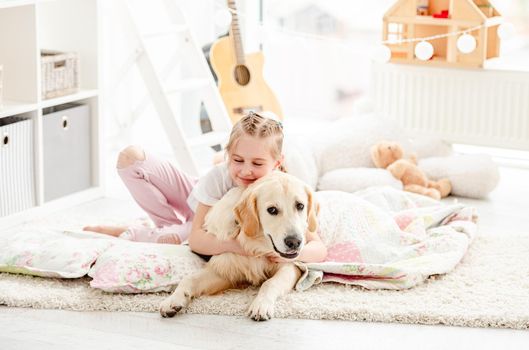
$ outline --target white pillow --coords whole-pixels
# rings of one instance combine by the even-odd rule
[[[70,278],[78,278],[86,275],[91,266],[101,253],[112,245],[112,240],[100,238],[86,234],[85,238],[73,237],[60,230],[44,229],[27,229],[11,234],[3,233],[0,239],[0,272],[19,273],[45,277]]]
[[[201,269],[205,261],[192,252],[187,245],[177,245],[135,242],[123,240],[117,243],[100,255],[95,264],[87,274],[94,279],[90,283],[91,287],[101,289],[107,292],[126,293],[139,293],[148,292],[171,291],[181,280],[185,276]]]
[[[318,185],[318,190],[323,191],[330,190],[328,191],[336,190],[338,191],[353,192],[373,186],[389,186],[401,190],[403,187],[402,182],[398,180],[388,171],[384,169],[374,168],[345,168],[331,171],[323,175],[320,179]]]
[[[443,178],[447,178],[451,181],[452,189],[451,195],[473,198],[484,198],[497,186],[500,176],[498,166],[489,155],[479,155],[459,155],[447,157],[435,157],[420,159],[418,165],[420,169],[424,171],[429,178],[436,180]]]
[[[453,152],[450,144],[437,137],[429,135],[424,135],[402,129],[396,121],[373,113],[369,113],[340,119],[321,129],[317,140],[310,140],[314,145],[316,160],[320,174],[324,174],[335,169],[361,167],[375,167],[372,161],[370,149],[375,144],[384,140],[397,142],[403,147],[406,158],[413,154],[417,155],[418,159],[435,156],[448,156]]]
[[[375,167],[371,159],[371,154],[370,149],[373,144],[383,140],[390,140],[399,142],[406,152],[410,148],[408,138],[404,137],[404,132],[399,128],[395,122],[382,119],[373,114],[364,115],[340,119],[321,131],[320,138],[315,145],[316,149],[315,156],[320,174],[324,174],[333,170],[345,168],[370,167]]]
[[[318,178],[318,171],[311,142],[311,138],[288,134],[290,135],[285,135],[283,146],[283,153],[285,157],[284,162],[285,167],[288,173],[297,177],[309,185],[313,190],[316,189]]]
[[[417,159],[421,159],[429,157],[444,157],[453,155],[453,149],[452,145],[448,142],[438,137],[431,135],[425,135],[417,133],[410,138],[410,152],[412,152],[416,155]]]

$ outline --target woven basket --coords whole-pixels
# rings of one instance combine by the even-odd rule
[[[66,53],[57,51],[45,50],[41,50],[42,78],[42,98],[47,99],[61,96],[77,92],[79,89],[79,59],[77,53],[73,52]]]

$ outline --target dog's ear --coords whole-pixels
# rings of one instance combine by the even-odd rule
[[[314,197],[313,194],[312,190],[310,188],[306,187],[305,189],[307,193],[308,197],[308,211],[307,215],[308,225],[308,230],[311,232],[316,232],[318,227],[318,223],[317,216],[319,212],[319,204]]]
[[[256,235],[259,231],[260,223],[257,208],[257,199],[254,193],[249,193],[242,198],[234,209],[235,217],[241,228],[241,229],[247,236],[252,237]]]

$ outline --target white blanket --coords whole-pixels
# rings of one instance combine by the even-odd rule
[[[316,192],[321,208],[319,217],[321,238],[328,248],[328,256],[325,262],[319,263],[299,264],[305,272],[295,288],[305,290],[315,283],[331,281],[362,286],[369,289],[402,289],[412,287],[422,282],[431,275],[447,273],[453,269],[464,256],[477,230],[475,209],[457,203],[446,205],[426,197],[386,187],[374,187],[353,194],[335,191]]]

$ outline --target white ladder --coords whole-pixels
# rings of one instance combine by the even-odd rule
[[[198,176],[205,170],[200,167],[195,156],[198,148],[208,146],[223,145],[227,142],[232,125],[228,114],[203,53],[192,33],[182,10],[175,0],[161,0],[166,12],[160,14],[168,17],[168,24],[164,24],[161,29],[146,31],[141,28],[135,15],[131,9],[135,2],[128,0],[121,0],[125,15],[126,29],[133,33],[137,40],[136,63],[158,116],[170,142],[176,160],[183,171],[194,176]],[[198,136],[191,137],[187,135],[182,124],[184,120],[182,114],[175,105],[174,100],[182,99],[186,92],[199,93],[200,99],[204,104],[210,120],[212,131]],[[174,47],[181,41],[181,54],[176,57],[171,57],[164,67],[155,62],[153,50],[148,47],[151,40],[158,40],[158,44],[163,43],[169,48]],[[187,77],[178,77],[176,82],[169,86],[164,82],[165,75],[169,75],[179,68]]]

